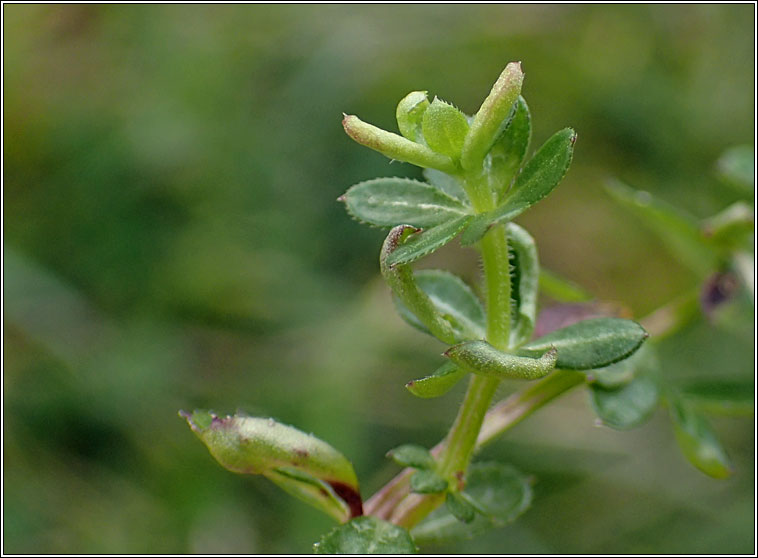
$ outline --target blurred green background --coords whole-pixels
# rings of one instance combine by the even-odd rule
[[[455,415],[462,388],[438,400],[417,400],[404,390],[404,382],[434,370],[443,346],[401,323],[379,278],[377,256],[383,233],[352,222],[335,198],[356,181],[387,175],[421,176],[417,168],[389,161],[349,141],[339,125],[343,111],[393,130],[395,103],[412,89],[424,89],[473,113],[508,60],[521,60],[526,74],[524,93],[533,113],[535,147],[567,124],[579,131],[574,165],[554,195],[518,220],[539,240],[542,264],[642,317],[698,281],[636,220],[614,204],[601,187],[613,175],[705,218],[740,196],[715,178],[712,165],[728,146],[752,142],[754,127],[754,5],[479,5],[240,5],[231,6],[3,5],[4,14],[4,463],[4,550],[9,553],[305,553],[332,522],[259,478],[238,476],[221,469],[176,414],[179,409],[208,408],[270,416],[316,433],[352,458],[367,497],[397,471],[383,452],[403,442],[434,444]],[[440,552],[545,553],[751,553],[754,549],[754,420],[723,418],[713,423],[737,466],[733,478],[720,482],[701,475],[680,456],[663,410],[642,428],[626,433],[597,427],[581,390],[542,411],[485,452],[536,475],[534,506],[516,523],[469,543],[429,550]],[[667,374],[753,374],[751,322],[737,336],[702,321],[666,348]],[[476,253],[449,246],[421,264],[445,267],[477,282]]]

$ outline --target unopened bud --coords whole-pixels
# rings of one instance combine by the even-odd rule
[[[464,142],[461,159],[461,165],[468,170],[475,169],[483,163],[484,159],[502,130],[503,125],[508,117],[514,104],[520,94],[524,75],[521,69],[520,62],[511,62],[505,68],[492,88],[491,92],[483,102],[472,123],[468,134]]]
[[[428,168],[434,168],[450,174],[458,174],[458,169],[450,158],[435,152],[425,146],[409,140],[397,134],[392,133],[362,121],[355,115],[344,115],[343,126],[347,134],[355,141],[360,144],[375,150],[390,158]]]

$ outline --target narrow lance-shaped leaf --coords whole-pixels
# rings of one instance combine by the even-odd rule
[[[266,475],[292,493],[319,507],[339,520],[345,520],[351,516],[360,515],[362,511],[358,482],[351,464],[341,453],[325,442],[296,428],[279,423],[272,419],[241,416],[229,416],[221,418],[208,411],[196,411],[191,414],[182,412],[180,414],[218,462],[228,470],[238,473]],[[347,509],[335,510],[333,502],[335,494],[343,500]],[[319,488],[313,489],[320,481],[330,488],[319,497]],[[297,481],[303,486],[295,487]]]
[[[509,247],[512,251],[513,258],[512,283],[513,314],[511,322],[510,347],[514,348],[521,345],[530,339],[535,327],[539,281],[539,266],[536,245],[535,241],[527,231],[514,223],[508,223],[507,228]]]
[[[516,176],[525,158],[531,138],[531,116],[527,105],[523,97],[519,96],[514,106],[513,113],[505,130],[498,138],[489,153],[490,165],[489,173],[500,201],[504,200],[512,181]]]
[[[519,62],[511,62],[505,68],[494,85],[475,116],[465,139],[461,155],[461,164],[465,170],[473,170],[480,167],[495,141],[502,131],[513,106],[519,96],[524,76]]]
[[[653,196],[648,192],[633,189],[617,180],[612,180],[605,186],[608,193],[618,202],[638,216],[644,224],[657,234],[673,255],[690,268],[702,274],[708,273],[714,266],[715,260],[715,254],[705,243],[695,218],[681,210]]]
[[[406,138],[417,143],[422,137],[421,127],[424,114],[430,104],[428,100],[426,91],[414,91],[405,96],[398,104],[396,111],[396,117],[401,134]]]
[[[461,242],[465,244],[474,244],[487,232],[488,228],[497,223],[510,221],[549,194],[560,182],[565,175],[572,160],[576,135],[573,129],[567,128],[558,132],[548,139],[524,167],[517,177],[504,202],[495,210],[476,216],[462,237]]]
[[[689,405],[679,399],[671,398],[669,408],[675,431],[677,441],[686,458],[696,467],[704,473],[715,478],[726,478],[732,474],[732,466],[730,460],[717,438],[715,433],[705,417],[696,411]]]
[[[649,418],[658,405],[658,388],[654,381],[647,376],[643,375],[634,379],[628,383],[615,388],[606,388],[598,384],[591,384],[590,391],[592,407],[604,425],[620,430],[624,430],[636,427]]]
[[[423,270],[414,274],[414,278],[418,287],[427,294],[438,312],[451,324],[455,332],[456,340],[479,339],[485,337],[486,322],[484,310],[479,300],[468,285],[459,278],[451,273],[440,270]],[[428,329],[403,303],[396,298],[396,306],[399,314],[406,322],[426,333],[430,333]]]
[[[389,262],[390,258],[416,229],[406,225],[401,225],[392,229],[388,235],[382,247],[380,258],[380,265],[382,274],[395,295],[419,320],[434,336],[447,343],[454,342],[455,336],[452,325],[439,313],[429,297],[416,285],[411,267],[404,264],[393,264]]]
[[[493,528],[501,527],[513,521],[528,508],[532,500],[532,491],[526,476],[510,466],[497,463],[475,463],[470,466],[466,480],[466,486],[462,494],[467,502],[478,511],[472,521],[465,523],[458,519],[447,506],[439,508],[433,512],[411,531],[414,539],[418,544],[438,544],[471,538]]]
[[[454,160],[459,159],[464,140],[469,129],[468,123],[465,116],[455,107],[435,97],[428,109],[424,112],[422,124],[423,136],[428,146],[433,150],[449,157]]]
[[[755,386],[754,379],[721,379],[691,380],[678,387],[681,395],[693,408],[706,413],[719,415],[738,416],[748,416],[754,414],[754,398]]]
[[[639,348],[648,336],[647,332],[636,322],[619,318],[597,318],[585,320],[550,333],[521,347],[517,353],[529,356],[538,356],[550,348],[555,348],[558,352],[556,367],[565,369],[584,370],[606,366],[626,358]]]
[[[405,224],[423,228],[435,226],[466,214],[467,210],[460,202],[428,184],[410,179],[393,177],[372,179],[354,185],[339,199],[345,202],[347,211],[358,220],[372,225],[384,227]]]
[[[468,224],[472,216],[462,216],[415,234],[390,254],[387,259],[387,264],[391,266],[411,263],[435,251],[454,239]]]
[[[314,554],[351,554],[355,555],[368,554],[416,554],[418,550],[408,531],[389,522],[373,517],[359,517],[346,524],[337,527],[322,537],[320,541],[314,545]]]
[[[455,386],[455,385],[468,373],[451,362],[446,362],[431,375],[408,382],[405,387],[414,395],[421,398],[432,398],[442,396]]]
[[[476,341],[469,341],[453,346],[444,353],[453,363],[464,369],[480,375],[502,378],[533,380],[545,376],[555,368],[557,353],[556,349],[550,349],[538,358],[520,357],[500,351],[485,341],[480,340]]]
[[[410,163],[418,166],[434,168],[452,174],[456,174],[458,169],[455,163],[448,157],[438,153],[425,146],[362,121],[356,115],[344,115],[343,126],[347,134],[355,141],[360,144],[375,150],[390,158]]]

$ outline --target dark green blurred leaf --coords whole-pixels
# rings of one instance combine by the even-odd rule
[[[379,178],[362,182],[351,187],[341,198],[345,202],[348,213],[359,221],[382,227],[406,224],[422,228],[432,227],[466,214],[466,210],[460,202],[428,184],[410,179],[394,178]]]
[[[505,130],[496,141],[489,153],[490,161],[490,172],[494,179],[495,189],[499,200],[504,200],[512,181],[516,175],[527,153],[531,137],[531,116],[525,100],[520,96],[514,106],[513,113]]]
[[[658,388],[654,381],[646,376],[640,376],[621,386],[610,390],[595,383],[590,385],[590,392],[592,407],[603,424],[612,428],[622,430],[633,428],[641,424],[650,417],[657,406],[658,400]]]
[[[466,117],[455,107],[435,97],[431,104],[424,113],[422,123],[423,136],[427,144],[435,151],[456,160],[460,157],[461,149],[469,127]]]
[[[410,237],[403,245],[398,247],[387,259],[387,263],[392,266],[411,263],[431,253],[440,248],[455,238],[467,225],[471,217],[469,216],[462,216],[451,220],[432,228],[427,229]]]
[[[536,319],[539,279],[539,265],[535,241],[527,231],[514,223],[508,223],[507,230],[509,245],[511,252],[511,279],[512,287],[511,291],[512,305],[510,347],[518,347],[530,339],[534,330]]]
[[[484,338],[486,329],[486,320],[484,310],[478,298],[465,282],[451,273],[441,270],[423,270],[414,274],[416,284],[429,298],[439,314],[449,321],[455,331],[457,340]],[[399,314],[407,323],[429,334],[428,328],[395,296],[396,306]]]
[[[602,388],[609,389],[615,389],[627,384],[637,376],[648,373],[658,373],[658,362],[653,346],[649,343],[644,343],[637,351],[627,358],[623,360],[605,367],[588,370],[587,372],[588,381]]]
[[[432,469],[435,465],[434,459],[427,448],[413,444],[405,444],[389,451],[386,455],[398,464],[404,467],[411,467],[419,469]]]
[[[640,218],[668,247],[673,255],[684,264],[699,273],[706,273],[714,267],[714,254],[705,243],[696,219],[683,211],[652,196],[649,192],[633,189],[617,180],[611,180],[606,185],[606,189],[613,198]]]
[[[711,414],[725,415],[748,416],[754,414],[754,398],[755,386],[754,381],[746,379],[736,380],[713,379],[709,380],[689,381],[678,386],[681,396],[691,405],[703,412]]]
[[[754,195],[755,181],[755,154],[753,146],[749,145],[736,146],[726,151],[720,158],[717,163],[717,171],[720,177],[728,183],[739,188],[746,194]]]
[[[418,397],[425,398],[432,398],[442,396],[455,386],[467,373],[467,372],[450,362],[446,362],[431,375],[408,382],[405,386],[410,392]]]
[[[431,494],[444,492],[448,486],[448,482],[442,477],[432,470],[418,470],[410,477],[410,488],[412,492],[424,494]]]
[[[314,545],[314,554],[417,554],[417,549],[410,535],[406,530],[387,522],[374,517],[360,517],[352,520],[348,523],[335,528],[329,533],[322,537],[320,541]]]
[[[538,356],[552,347],[558,350],[557,368],[584,370],[603,367],[623,359],[627,357],[637,350],[648,336],[647,332],[636,322],[619,318],[597,318],[585,320],[564,328],[559,329],[521,347],[518,353],[530,356]]]
[[[477,510],[462,493],[456,492],[448,492],[446,496],[446,508],[455,518],[464,523],[471,523],[475,518]]]
[[[496,463],[475,463],[470,466],[466,479],[466,486],[464,493],[480,513],[468,524],[460,522],[447,508],[439,508],[411,531],[417,544],[443,543],[461,539],[467,539],[484,532],[493,527],[501,527],[514,520],[528,508],[532,499],[532,492],[527,478],[513,467]]]
[[[557,351],[553,347],[536,357],[522,357],[500,351],[482,339],[461,343],[450,348],[443,354],[460,367],[476,374],[504,379],[517,379],[534,380],[545,376],[555,368]]]
[[[707,419],[684,401],[672,399],[669,408],[671,418],[673,422],[677,441],[685,457],[696,467],[704,473],[712,477],[721,479],[729,477],[732,472],[731,462]]]
[[[468,245],[477,242],[493,224],[511,220],[548,195],[559,183],[565,175],[572,160],[576,135],[573,129],[567,128],[558,132],[548,139],[521,171],[507,195],[503,204],[494,210],[475,217],[461,239],[461,244]]]

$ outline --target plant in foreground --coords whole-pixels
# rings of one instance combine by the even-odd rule
[[[553,275],[541,272],[534,238],[512,220],[549,194],[567,173],[577,136],[569,127],[556,133],[528,158],[532,117],[520,92],[524,76],[519,63],[509,63],[473,118],[436,97],[430,102],[426,92],[414,91],[400,101],[396,112],[400,135],[380,129],[347,114],[342,123],[350,138],[393,159],[424,167],[425,182],[403,178],[379,178],[355,184],[340,199],[354,218],[370,225],[391,228],[380,252],[380,272],[392,291],[399,315],[411,325],[439,339],[447,348],[438,370],[406,384],[412,394],[421,398],[440,397],[466,377],[469,386],[456,418],[444,440],[431,450],[414,444],[401,445],[387,454],[405,470],[364,503],[352,464],[328,443],[271,419],[242,416],[219,417],[207,410],[181,414],[223,467],[235,472],[261,475],[342,523],[314,546],[317,553],[413,553],[418,544],[474,534],[513,520],[531,504],[531,490],[527,477],[508,464],[471,462],[476,450],[573,386],[588,384],[594,408],[604,423],[616,428],[629,428],[642,422],[658,404],[660,391],[654,351],[643,345],[649,334],[639,323],[611,315],[598,305],[562,306],[547,327],[550,315],[537,322],[538,287],[543,286],[556,298],[572,300],[577,291]],[[702,417],[678,399],[671,398],[678,438],[692,460],[707,473],[722,477],[729,472],[727,459]],[[410,265],[460,236],[460,244],[478,249],[483,263],[485,303],[460,278],[443,270],[414,271]],[[490,408],[495,391],[502,379],[524,381],[525,388]]]

